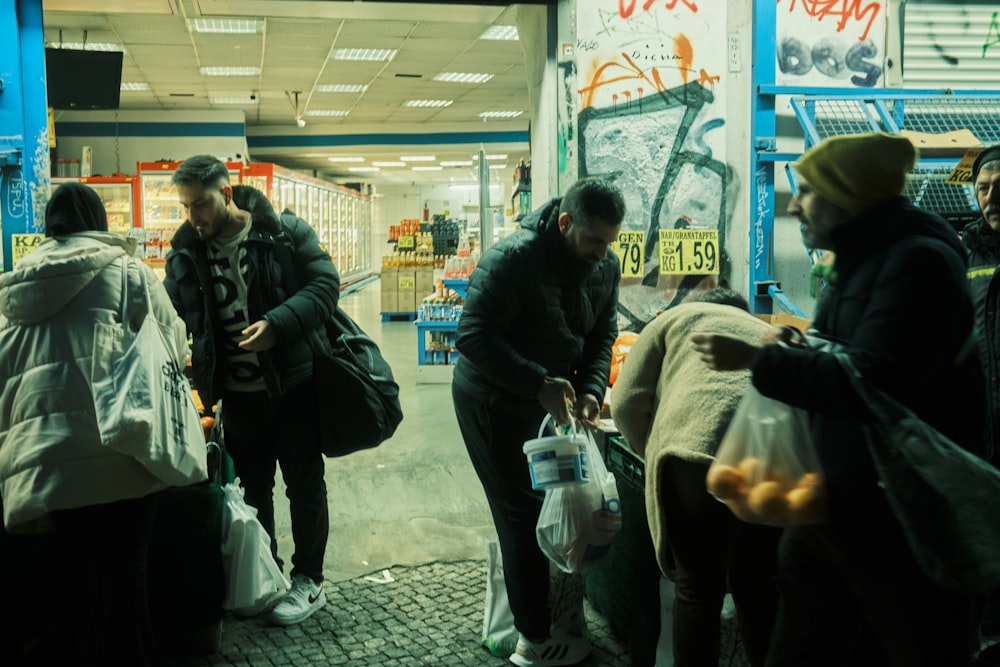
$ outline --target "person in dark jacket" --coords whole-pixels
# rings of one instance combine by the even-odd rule
[[[920,569],[889,506],[869,454],[862,425],[868,416],[835,356],[828,351],[776,344],[754,345],[709,332],[692,334],[692,342],[707,364],[721,370],[751,368],[753,385],[764,395],[807,410],[828,490],[828,521],[814,526],[785,528],[779,548],[779,614],[767,662],[770,667],[833,666],[957,667],[968,664],[975,648],[975,597],[938,588]],[[878,133],[830,138],[808,151],[794,166],[802,184],[788,211],[802,222],[807,246],[836,252],[829,291],[813,323],[818,333],[837,341],[864,377],[963,447],[981,456],[986,387],[975,354],[974,313],[966,276],[965,253],[955,232],[938,216],[914,207],[902,195],[906,174],[915,163],[916,150],[906,138]]]
[[[968,277],[975,307],[980,356],[988,382],[989,391],[987,444],[989,457],[993,459],[996,434],[1000,431],[1000,280],[997,269],[1000,265],[1000,144],[984,149],[973,164],[973,180],[978,204],[983,218],[967,225],[963,231],[962,237],[968,253]]]
[[[176,231],[166,262],[166,289],[192,337],[194,382],[206,406],[223,400],[222,419],[226,446],[245,492],[245,501],[257,509],[258,517],[270,536],[272,552],[280,566],[274,527],[273,489],[276,464],[280,465],[289,501],[294,547],[291,591],[271,610],[270,621],[280,625],[299,623],[324,605],[323,562],[328,535],[328,509],[318,417],[319,407],[312,373],[313,353],[309,341],[333,314],[339,295],[339,277],[329,255],[320,247],[316,234],[305,221],[285,214],[278,218],[264,194],[250,187],[231,184],[226,164],[211,156],[195,156],[183,161],[172,177],[189,219]]]
[[[611,347],[617,335],[617,301],[620,267],[609,247],[616,239],[625,214],[624,198],[615,186],[599,178],[584,178],[573,185],[562,199],[554,199],[522,221],[522,230],[487,249],[470,278],[466,301],[455,339],[461,356],[456,367],[452,389],[457,418],[469,455],[486,492],[498,534],[510,607],[520,636],[512,662],[520,666],[572,665],[588,656],[590,648],[582,638],[552,637],[548,604],[549,562],[537,544],[535,531],[543,496],[532,489],[522,443],[535,437],[546,412],[559,424],[569,424],[574,417],[590,427],[596,426],[610,371]]]

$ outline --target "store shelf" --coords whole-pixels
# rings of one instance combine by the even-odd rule
[[[430,332],[453,332],[457,330],[458,324],[458,320],[416,320],[415,324],[418,333],[417,342],[418,366],[437,365],[447,366],[452,364],[430,364],[427,355],[426,333]]]
[[[468,284],[468,279],[460,279],[446,278],[442,280],[443,286],[455,292],[464,300],[466,299]]]

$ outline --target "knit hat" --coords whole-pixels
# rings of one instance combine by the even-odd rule
[[[906,137],[884,133],[855,134],[830,137],[807,151],[794,165],[796,172],[819,194],[834,204],[851,213],[857,213],[880,201],[900,195],[904,190],[906,173],[914,167],[918,151]]]
[[[972,179],[974,183],[983,164],[993,161],[1000,160],[1000,145],[995,145],[983,149],[975,159],[972,170]]]

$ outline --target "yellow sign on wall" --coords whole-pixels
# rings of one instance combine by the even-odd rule
[[[618,236],[617,242],[613,245],[613,249],[620,262],[622,277],[639,277],[643,276],[644,258],[644,239],[645,235],[643,231],[621,231]]]
[[[16,268],[20,261],[38,247],[45,238],[43,234],[11,234],[12,262],[12,266]]]
[[[661,275],[709,275],[719,273],[718,230],[694,229],[674,229],[670,230],[660,230],[659,249]]]

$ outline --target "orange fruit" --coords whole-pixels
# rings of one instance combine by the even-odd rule
[[[785,496],[785,488],[779,482],[771,480],[762,482],[752,487],[747,495],[747,504],[750,510],[763,522],[781,526],[787,519],[788,511],[788,502]]]
[[[722,500],[728,500],[739,496],[746,492],[744,478],[737,469],[726,465],[713,465],[709,468],[706,483],[709,493]]]
[[[818,492],[824,488],[824,483],[821,475],[817,473],[806,473],[797,481],[796,486],[798,488],[810,488],[815,490]]]
[[[747,484],[752,485],[763,479],[762,472],[762,463],[759,458],[751,457],[747,457],[740,461],[737,468],[745,480]]]
[[[746,497],[741,495],[729,500],[725,501],[725,503],[734,515],[739,519],[745,522],[752,523],[758,523],[760,521],[748,507]]]
[[[807,525],[818,521],[824,516],[825,504],[823,497],[816,489],[800,486],[788,492],[786,496],[788,508],[788,522],[793,525]]]

